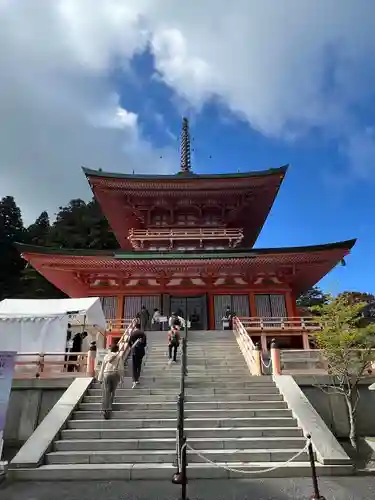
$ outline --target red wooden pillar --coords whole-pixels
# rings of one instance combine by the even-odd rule
[[[124,317],[124,301],[125,297],[122,295],[118,295],[117,300],[117,309],[116,318],[117,322],[120,322]]]
[[[215,328],[215,319],[214,300],[214,295],[211,293],[209,293],[208,296],[208,326],[210,330],[214,330]]]
[[[294,299],[293,298],[291,292],[287,292],[285,296],[286,302],[286,304],[287,314],[289,318],[291,317],[295,317],[295,305],[293,302]]]
[[[249,294],[249,305],[250,317],[257,317],[256,304],[255,300],[255,296],[254,292],[251,291]]]

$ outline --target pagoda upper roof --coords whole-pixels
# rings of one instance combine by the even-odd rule
[[[136,174],[109,172],[81,167],[87,178],[93,178],[97,177],[111,179],[122,179],[138,181],[165,181],[169,180],[174,181],[198,180],[231,179],[255,177],[275,176],[285,175],[288,168],[288,164],[283,166],[259,171],[253,171],[230,173],[198,174],[191,171],[185,172],[180,171],[175,174]]]
[[[220,174],[195,174],[190,171],[181,171],[174,175],[140,175],[111,173],[83,168],[93,192],[122,249],[131,249],[132,245],[128,238],[131,229],[147,229],[151,211],[156,210],[179,211],[197,207],[210,209],[214,205],[223,218],[223,224],[228,227],[243,229],[244,238],[243,242],[244,246],[253,246],[269,213],[288,168],[288,166],[260,171]]]
[[[17,244],[18,249],[25,259],[51,282],[70,296],[77,282],[77,273],[106,274],[117,275],[138,273],[179,272],[183,269],[190,270],[195,269],[199,272],[239,272],[254,276],[258,273],[274,273],[282,277],[295,293],[301,293],[317,283],[322,278],[348,254],[357,240],[353,239],[329,244],[295,247],[252,249],[233,249],[226,251],[206,251],[146,252],[102,251],[54,248]],[[88,293],[81,288],[80,293]]]

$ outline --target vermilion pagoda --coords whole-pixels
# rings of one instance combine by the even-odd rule
[[[308,325],[299,316],[296,306],[296,297],[321,279],[350,252],[356,240],[306,247],[252,249],[263,226],[287,171],[287,167],[258,172],[200,175],[193,173],[191,169],[188,121],[184,118],[181,141],[181,168],[177,175],[135,175],[109,173],[84,169],[85,174],[94,193],[117,238],[121,248],[118,252],[47,248],[19,245],[22,256],[48,280],[71,297],[101,296],[106,317],[112,320],[114,330],[120,329],[120,324],[133,317],[145,305],[152,315],[153,308],[159,308],[165,316],[175,309],[194,320],[192,327],[196,329],[221,329],[224,311],[228,305],[241,317],[255,339],[260,338],[264,349],[271,336],[279,335],[283,346],[308,347]]]

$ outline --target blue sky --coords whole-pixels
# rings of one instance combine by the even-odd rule
[[[134,79],[123,81],[121,77],[115,81],[121,90],[121,106],[138,114],[144,135],[157,148],[168,146],[178,150],[182,114],[189,115],[193,150],[192,156],[193,170],[198,173],[213,173],[261,170],[289,164],[289,169],[278,196],[255,247],[276,247],[320,244],[358,238],[357,243],[348,259],[346,267],[338,266],[320,284],[326,291],[334,294],[344,290],[357,290],[375,293],[375,281],[371,272],[373,250],[375,243],[374,219],[372,206],[375,183],[372,179],[363,179],[347,173],[349,165],[338,141],[324,138],[315,131],[297,139],[288,141],[266,136],[252,128],[250,124],[237,116],[221,103],[214,99],[203,106],[199,113],[184,107],[183,103],[176,107],[173,92],[161,82],[153,77],[154,66],[150,54],[135,57],[132,66]],[[375,105],[360,116],[364,121],[371,120],[375,110]],[[164,158],[159,158],[160,168],[165,162]],[[175,171],[179,170],[176,160]]]
[[[375,180],[375,6],[374,0],[282,0],[237,0],[228,6],[227,0],[208,0],[184,3],[168,0],[40,0],[36,9],[34,2],[1,0],[0,63],[0,196],[13,195],[20,206],[26,224],[32,223],[43,210],[48,210],[52,221],[59,207],[73,198],[89,199],[91,194],[80,166],[110,171],[148,173],[170,173],[178,170],[178,135],[183,114],[190,118],[194,146],[193,167],[196,172],[230,172],[265,169],[290,163],[290,168],[273,209],[257,243],[258,247],[304,245],[333,242],[358,237],[358,242],[344,267],[336,268],[321,284],[327,291],[356,290],[375,293],[372,262],[374,244],[373,199]]]

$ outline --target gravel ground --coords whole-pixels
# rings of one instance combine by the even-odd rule
[[[42,482],[3,484],[0,488],[0,500],[180,500],[180,488],[168,482],[162,481],[126,482],[114,481],[112,482]],[[303,478],[295,479],[239,480],[230,480],[192,481],[188,486],[189,500],[309,500],[313,493],[310,479]],[[320,483],[320,493],[325,496],[326,500],[369,500],[375,498],[375,477],[347,477],[345,478],[321,478]]]

